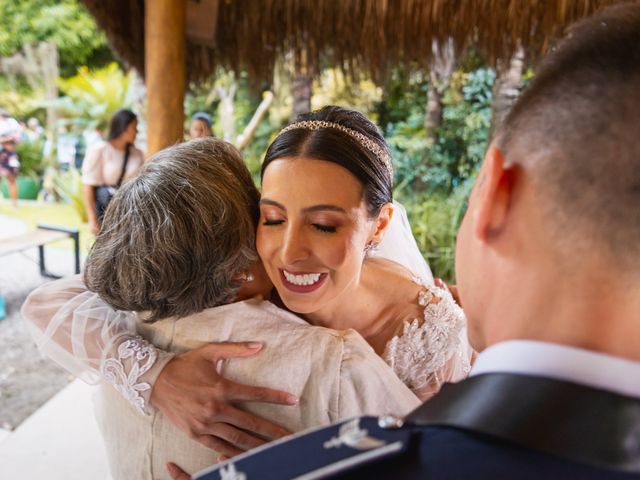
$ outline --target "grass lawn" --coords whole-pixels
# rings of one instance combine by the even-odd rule
[[[82,222],[76,212],[70,204],[56,203],[43,203],[32,201],[20,201],[17,209],[13,208],[7,199],[0,199],[0,215],[20,220],[26,223],[30,229],[34,229],[37,224],[45,224],[75,228],[79,229],[80,233],[80,250],[82,255],[86,255],[95,238],[89,231],[87,224]],[[73,244],[71,240],[62,240],[49,245],[69,250],[73,250]]]

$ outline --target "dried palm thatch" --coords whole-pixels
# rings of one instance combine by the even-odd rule
[[[338,66],[348,73],[367,71],[376,79],[384,78],[395,64],[410,62],[426,68],[432,55],[432,42],[452,38],[458,50],[472,44],[485,53],[491,62],[501,58],[509,58],[520,43],[533,58],[543,52],[573,22],[619,0],[219,0],[216,31],[212,46],[203,46],[189,40],[187,46],[187,69],[189,80],[195,81],[210,75],[216,65],[247,72],[254,80],[270,80],[276,59],[291,53],[313,65],[319,65],[323,62]],[[112,47],[124,61],[144,72],[144,0],[82,0],[106,32]]]

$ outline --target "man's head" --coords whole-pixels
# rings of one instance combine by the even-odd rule
[[[255,253],[255,232],[259,194],[239,153],[231,144],[211,138],[204,138],[170,147],[157,153],[148,160],[138,176],[121,187],[112,199],[106,212],[103,227],[90,253],[85,270],[85,281],[89,289],[98,293],[110,304],[118,309],[151,312],[151,320],[172,316],[183,316],[230,301],[239,286],[243,274],[257,257]]]
[[[559,300],[543,294],[542,284],[556,282],[557,293],[568,285],[580,285],[588,278],[595,280],[597,271],[635,278],[640,277],[640,107],[640,3],[614,6],[574,26],[567,38],[547,59],[510,113],[487,153],[458,238],[457,271],[461,297],[470,320],[470,337],[478,349],[508,337],[535,338],[538,319],[519,313],[531,323],[527,328],[524,321],[512,330],[496,323],[508,317],[507,312],[499,318],[498,309],[528,309],[539,314],[545,310],[540,304]]]

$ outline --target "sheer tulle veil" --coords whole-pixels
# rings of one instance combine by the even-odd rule
[[[429,285],[433,284],[433,276],[428,264],[420,252],[414,237],[412,233],[405,208],[398,202],[394,201],[394,213],[390,224],[384,236],[382,241],[376,250],[371,255],[388,259],[400,264],[421,280],[421,282]]]

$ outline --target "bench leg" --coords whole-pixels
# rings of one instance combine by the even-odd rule
[[[45,257],[44,252],[44,248],[43,244],[38,246],[39,256],[39,261],[40,273],[42,276],[46,276]]]
[[[39,262],[40,272],[41,276],[48,278],[56,279],[63,278],[60,276],[49,273],[46,269],[45,262],[44,245],[40,245],[39,247],[38,245],[39,255]]]
[[[75,273],[78,274],[80,273],[80,264],[79,243],[79,232],[76,232],[71,234],[71,238],[73,239],[74,245],[74,251],[75,269]]]

